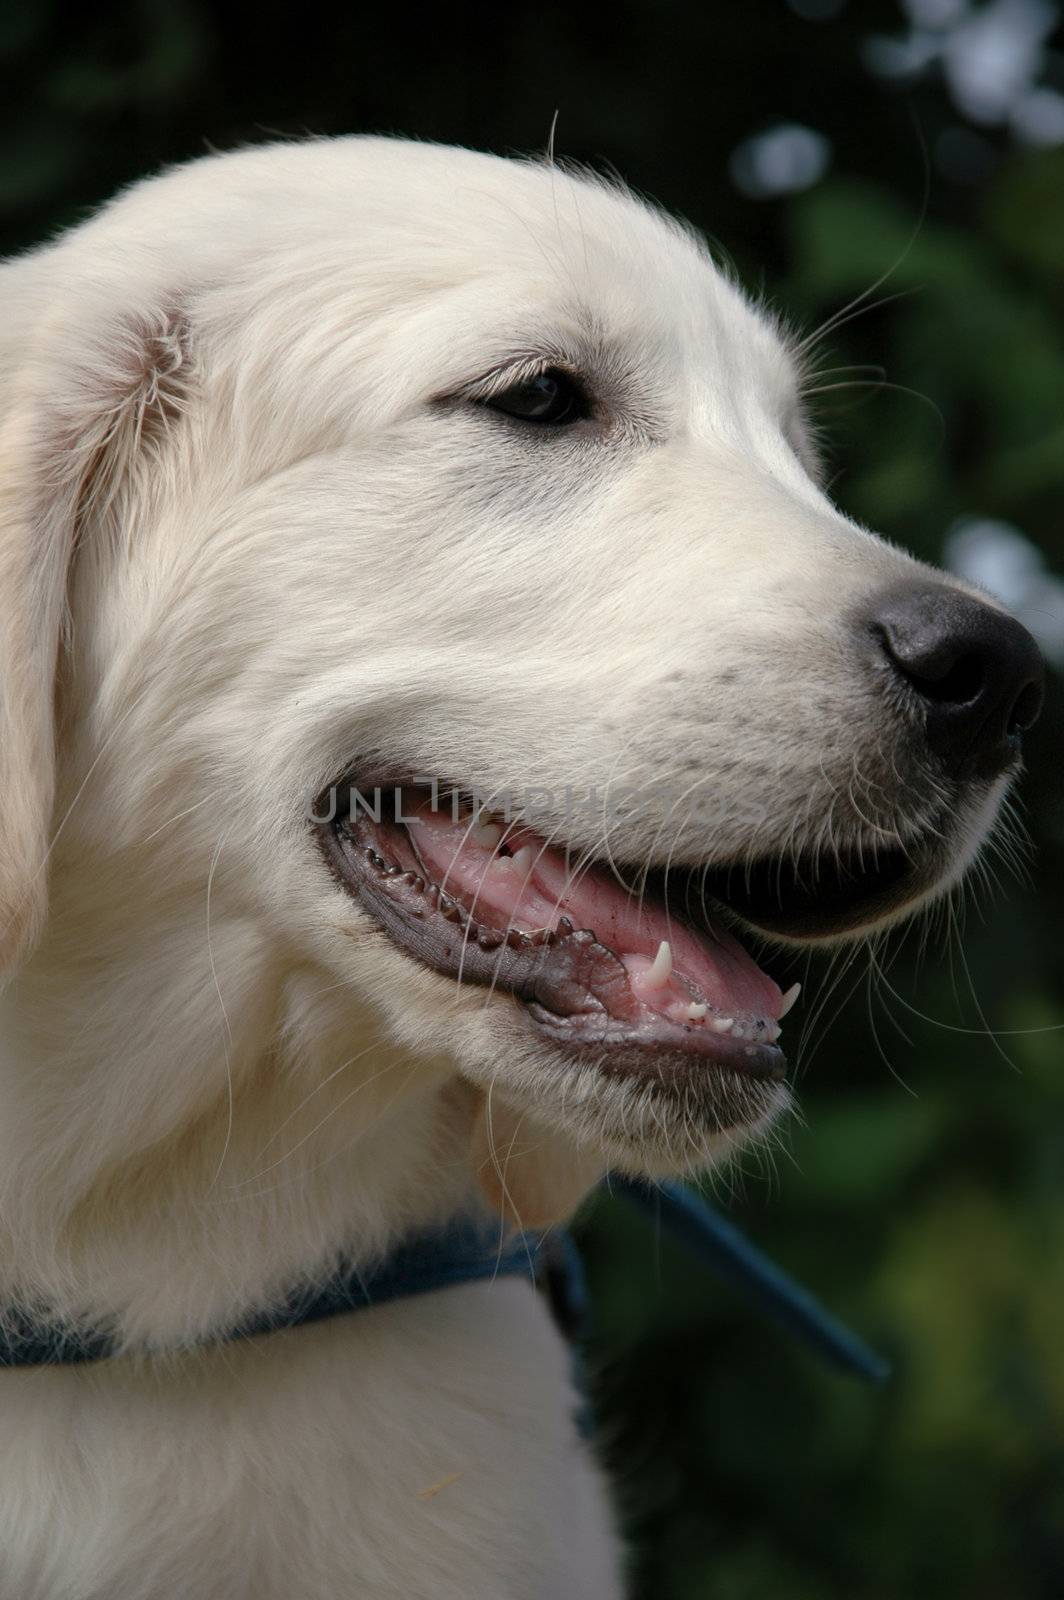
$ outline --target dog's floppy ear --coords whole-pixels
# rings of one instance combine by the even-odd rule
[[[510,1108],[498,1095],[484,1096],[474,1126],[473,1149],[474,1170],[482,1194],[510,1227],[539,1229],[566,1221],[605,1173],[606,1163],[600,1151],[580,1145],[563,1133],[547,1126],[530,1114]]]
[[[110,304],[98,287],[56,306],[56,285],[35,279],[33,258],[0,270],[0,300],[12,343],[0,349],[1,417],[0,422],[0,972],[27,956],[37,939],[46,910],[46,874],[55,786],[55,724],[58,662],[64,639],[69,569],[78,540],[91,525],[94,538],[119,520],[135,475],[182,405],[188,386],[188,334],[185,317],[171,308],[137,312]]]

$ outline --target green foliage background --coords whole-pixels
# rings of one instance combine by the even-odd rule
[[[820,398],[838,498],[847,511],[934,560],[954,519],[980,515],[1013,523],[1064,571],[1064,148],[1024,148],[999,128],[967,125],[934,69],[901,91],[865,66],[868,36],[906,31],[896,4],[673,0],[568,8],[406,10],[314,5],[276,13],[183,0],[121,0],[87,11],[32,0],[0,12],[0,58],[6,69],[0,235],[7,250],[33,243],[157,164],[276,132],[398,131],[504,150],[542,148],[556,107],[559,152],[615,167],[724,243],[744,277],[810,328],[887,275],[869,310],[829,339],[823,365],[881,365],[898,389],[836,389]],[[882,1600],[937,1595],[976,1600],[1049,1600],[1064,1593],[1064,1033],[1064,809],[1060,793],[1062,698],[1057,675],[1022,785],[1026,824],[1037,849],[1026,883],[1005,872],[997,895],[972,895],[960,945],[937,923],[918,962],[915,938],[888,952],[890,989],[878,989],[862,956],[828,994],[822,969],[776,964],[777,977],[808,979],[798,1075],[805,1117],[773,1164],[752,1159],[723,1196],[734,1218],[896,1361],[896,1379],[881,1393],[823,1371],[614,1202],[601,1201],[583,1226],[596,1306],[590,1357],[607,1452],[621,1485],[640,1600]],[[807,190],[771,201],[746,198],[729,179],[729,156],[742,140],[782,119],[824,132],[834,151],[827,175]],[[968,170],[937,159],[960,128]]]

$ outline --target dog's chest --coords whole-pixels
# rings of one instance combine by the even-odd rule
[[[3,1373],[8,1426],[21,1445],[0,1466],[0,1600],[153,1600],[166,1593],[188,1600],[311,1600],[432,1594],[435,1600],[619,1600],[618,1558],[603,1482],[577,1430],[567,1351],[529,1285],[514,1280],[464,1286],[184,1360],[164,1376],[118,1363],[92,1368]]]

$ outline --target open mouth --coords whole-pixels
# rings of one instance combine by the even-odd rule
[[[630,892],[624,874],[601,862],[586,863],[523,826],[464,806],[458,796],[435,797],[429,788],[407,785],[394,790],[352,791],[333,819],[320,827],[321,842],[334,873],[404,951],[435,971],[512,996],[523,1005],[537,1034],[570,1051],[595,1052],[598,1065],[623,1073],[682,1071],[702,1060],[748,1078],[778,1081],[785,1073],[779,1026],[798,993],[795,985],[786,995],[722,925],[704,909],[700,873],[680,868],[647,880],[641,893]]]
[[[318,831],[333,873],[407,954],[438,972],[516,998],[539,1036],[572,1054],[594,1052],[595,1065],[614,1074],[678,1081],[701,1061],[735,1077],[768,1082],[783,1079],[786,1063],[778,1042],[783,1019],[798,996],[798,984],[784,994],[723,923],[734,917],[777,937],[812,938],[870,926],[913,898],[934,874],[902,848],[821,860],[769,858],[711,870],[678,866],[639,877],[611,864],[588,862],[516,822],[473,808],[457,794],[410,784],[382,790],[340,789],[336,813]]]

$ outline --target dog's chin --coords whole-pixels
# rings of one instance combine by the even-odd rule
[[[797,986],[784,994],[727,927],[732,922],[790,944],[854,938],[904,914],[955,874],[964,850],[934,830],[906,847],[831,859],[764,858],[729,867],[678,867],[642,878],[634,895],[613,863],[575,861],[524,825],[473,813],[456,797],[408,785],[384,792],[352,788],[317,832],[323,854],[336,879],[410,962],[456,981],[462,1018],[450,1043],[466,1076],[580,1144],[598,1148],[615,1166],[652,1172],[707,1165],[766,1131],[791,1105],[780,1038]]]
[[[582,1148],[598,1151],[611,1169],[657,1176],[712,1168],[765,1135],[794,1105],[787,1082],[750,1075],[706,1061],[634,1051],[579,1052],[544,1041],[514,1006],[496,998],[483,1012],[485,1048],[469,1048],[461,1064],[464,1075],[528,1116],[530,1127],[544,1126]]]

